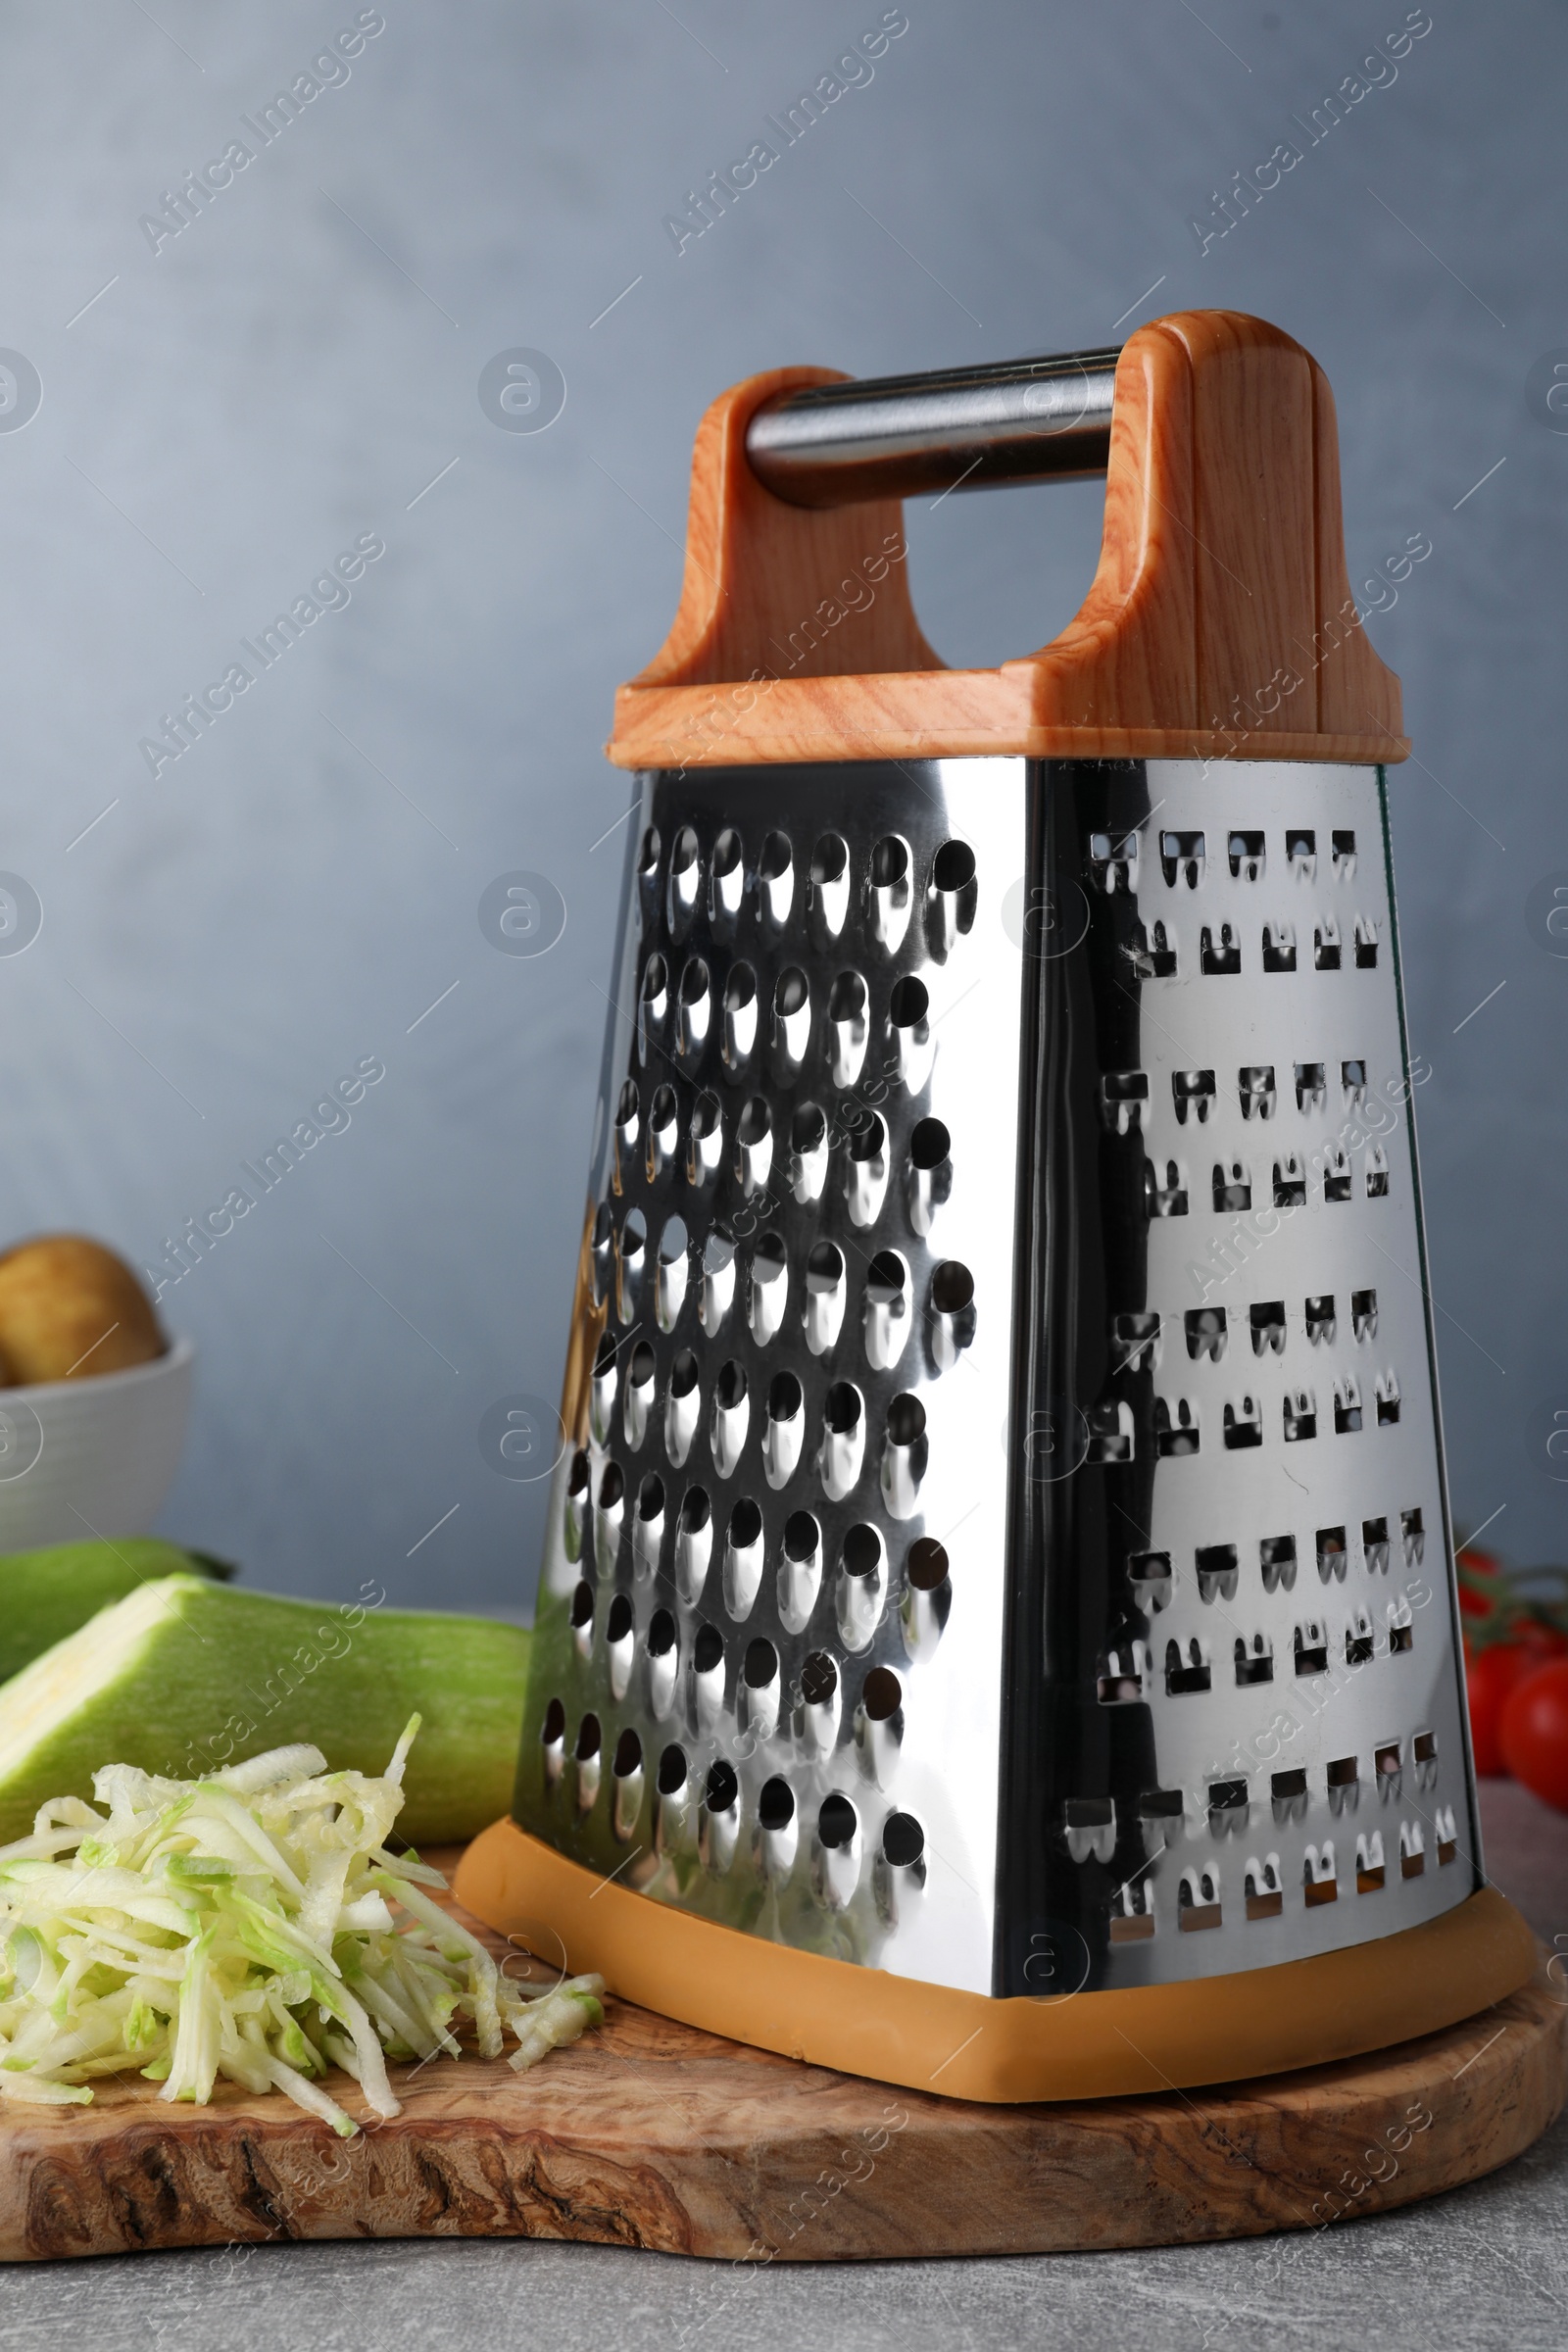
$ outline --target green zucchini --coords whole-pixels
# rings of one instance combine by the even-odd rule
[[[41,1803],[68,1794],[90,1797],[94,1772],[113,1762],[178,1779],[197,1779],[266,1750],[306,1741],[323,1751],[329,1767],[377,1775],[413,1713],[424,1727],[408,1765],[398,1835],[414,1843],[466,1839],[508,1809],[520,1732],[529,1636],[519,1627],[481,1618],[386,1608],[367,1586],[356,1602],[306,1601],[236,1590],[185,1572],[144,1583],[41,1654],[0,1689],[0,1843],[25,1835]]]
[[[0,1682],[10,1677],[99,1611],[148,1580],[193,1570],[226,1579],[234,1573],[229,1565],[155,1538],[142,1536],[72,1543],[0,1556]]]

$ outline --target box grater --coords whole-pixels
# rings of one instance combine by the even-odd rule
[[[708,617],[622,696],[613,754],[638,771],[515,1804],[513,1845],[578,1867],[577,1946],[617,1931],[612,1982],[694,2021],[910,2082],[990,2097],[1133,2086],[1123,2042],[1168,2080],[1210,2080],[1387,2041],[1476,2007],[1530,1973],[1528,1941],[1480,1885],[1380,755],[1402,758],[1396,685],[1369,651],[1343,584],[1331,403],[1307,356],[1260,322],[1198,313],[1144,329],[1122,350],[877,385],[763,377],[718,404],[698,453],[687,595]],[[897,492],[1108,470],[1106,556],[1081,621],[1030,664],[943,672],[906,612]],[[471,1867],[465,1892],[488,1916],[541,1918],[561,1877],[505,1899]],[[971,2015],[993,2045],[944,2079],[939,2060]]]

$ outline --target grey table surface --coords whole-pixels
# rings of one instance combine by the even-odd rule
[[[81,2338],[95,2351],[353,2352],[401,2340],[436,2352],[484,2343],[514,2352],[747,2346],[751,2352],[816,2342],[841,2352],[1029,2345],[1206,2348],[1309,2343],[1319,2352],[1376,2339],[1381,2352],[1438,2344],[1530,2352],[1568,2341],[1568,2113],[1533,2148],[1505,2170],[1429,2203],[1304,2237],[1291,2234],[1218,2245],[1065,2256],[779,2266],[767,2272],[598,2246],[521,2241],[413,2241],[247,2247],[21,2267],[0,2273],[0,2352],[36,2352]],[[1487,1782],[1482,1788],[1489,1871],[1547,1942],[1568,1950],[1568,1817],[1549,1812],[1514,1783]]]

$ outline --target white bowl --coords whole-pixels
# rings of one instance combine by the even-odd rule
[[[91,1378],[0,1389],[0,1553],[66,1542],[147,1532],[162,1505],[178,1465],[187,1421],[195,1348],[189,1339],[176,1339],[164,1355],[141,1365]]]

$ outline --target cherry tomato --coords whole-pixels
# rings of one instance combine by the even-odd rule
[[[1494,1555],[1466,1546],[1461,1548],[1456,1555],[1457,1565],[1482,1576],[1495,1576],[1499,1563]],[[1459,1602],[1461,1613],[1468,1616],[1484,1616],[1490,1614],[1494,1604],[1486,1597],[1472,1590],[1461,1576],[1459,1583]]]
[[[1536,1664],[1546,1664],[1556,1657],[1568,1654],[1568,1635],[1539,1619],[1526,1617],[1516,1621],[1511,1630],[1510,1639],[1519,1644]]]
[[[1477,1774],[1486,1777],[1505,1776],[1508,1770],[1499,1741],[1499,1725],[1504,1704],[1517,1685],[1532,1672],[1536,1663],[1522,1645],[1510,1642],[1494,1643],[1476,1653],[1468,1663],[1466,1676],[1473,1748]]]
[[[1508,1770],[1546,1803],[1568,1813],[1568,1657],[1559,1657],[1537,1669],[1515,1685],[1503,1703],[1499,1732],[1500,1745]]]

